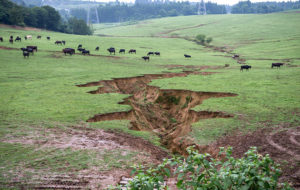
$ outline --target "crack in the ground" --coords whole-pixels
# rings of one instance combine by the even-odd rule
[[[101,86],[96,90],[88,92],[92,94],[114,93],[127,94],[131,95],[119,104],[129,105],[133,108],[129,111],[112,113],[98,114],[87,120],[89,122],[95,122],[111,120],[131,120],[131,129],[143,131],[153,131],[161,137],[161,142],[169,148],[173,152],[185,154],[185,147],[196,144],[189,140],[182,140],[181,138],[191,131],[191,124],[200,120],[200,119],[219,118],[228,118],[233,116],[229,114],[221,112],[202,111],[197,112],[191,109],[200,104],[205,100],[210,98],[227,97],[237,96],[236,94],[219,92],[199,92],[187,90],[181,90],[161,89],[158,87],[147,85],[154,79],[180,77],[185,77],[191,74],[201,74],[201,72],[193,71],[187,71],[180,73],[148,74],[141,76],[125,78],[120,78],[78,85],[76,86],[80,87]]]

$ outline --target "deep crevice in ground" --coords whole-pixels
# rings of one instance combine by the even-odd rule
[[[219,118],[225,118],[234,117],[231,115],[223,112],[201,111],[197,112],[191,109],[200,104],[205,100],[211,98],[236,96],[236,94],[219,92],[199,92],[187,90],[181,90],[161,89],[158,87],[147,85],[154,79],[180,77],[185,77],[192,74],[202,74],[201,72],[195,71],[185,71],[181,73],[149,74],[141,76],[125,78],[120,78],[109,80],[104,80],[97,82],[93,82],[76,86],[81,87],[101,86],[96,90],[88,92],[94,94],[113,93],[128,94],[132,95],[119,104],[129,105],[133,108],[129,111],[112,113],[98,114],[87,120],[89,122],[95,122],[111,120],[121,120],[125,119],[131,121],[131,129],[143,131],[151,131],[157,134],[161,139],[162,144],[166,146],[171,152],[175,153],[186,154],[185,150],[187,146],[195,145],[200,148],[190,139],[186,139],[182,138],[191,131],[191,124],[200,120],[200,119]]]

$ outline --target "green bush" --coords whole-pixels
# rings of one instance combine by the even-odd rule
[[[256,147],[252,147],[246,152],[244,157],[240,158],[236,158],[232,157],[232,148],[230,147],[227,149],[222,148],[219,154],[222,159],[214,159],[208,154],[200,154],[191,147],[187,149],[189,156],[185,158],[181,156],[170,159],[165,159],[162,164],[159,165],[155,168],[146,169],[142,166],[135,167],[132,173],[136,174],[132,181],[130,181],[126,188],[133,190],[167,189],[169,187],[165,187],[164,182],[167,178],[177,176],[177,189],[218,190],[270,190],[281,189],[288,190],[293,189],[287,184],[278,183],[278,179],[281,173],[279,167],[268,155],[264,156],[258,154]]]
[[[202,44],[206,43],[205,42],[205,40],[206,36],[202,34],[200,34],[196,36],[196,40]]]
[[[213,40],[213,38],[211,37],[206,38],[206,36],[202,34],[200,34],[196,36],[196,41],[201,44],[203,45],[211,43]]]

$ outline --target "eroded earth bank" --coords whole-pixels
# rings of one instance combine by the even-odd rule
[[[202,73],[198,71],[186,71],[179,73],[151,74],[135,77],[123,78],[119,78],[111,80],[106,80],[78,85],[78,87],[82,87],[101,86],[96,90],[88,92],[94,94],[112,93],[129,94],[131,95],[119,104],[131,105],[132,109],[126,112],[121,112],[98,114],[87,120],[89,122],[97,122],[109,120],[131,120],[131,129],[142,131],[151,131],[157,134],[161,139],[161,143],[167,147],[171,152],[176,153],[185,154],[185,149],[189,146],[193,145],[197,146],[201,151],[204,147],[200,147],[194,143],[191,139],[182,138],[191,131],[191,124],[200,120],[200,119],[219,118],[226,118],[233,117],[232,115],[222,112],[217,112],[203,111],[197,112],[191,109],[200,104],[205,100],[210,98],[227,97],[237,96],[236,94],[219,92],[200,92],[185,90],[181,90],[161,89],[157,87],[148,85],[154,79],[170,78],[175,77],[185,77],[189,75],[212,74],[210,73]]]

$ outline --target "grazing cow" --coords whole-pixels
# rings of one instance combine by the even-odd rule
[[[85,50],[85,48],[82,52],[83,55],[87,55],[86,54],[90,55],[90,51],[89,50]]]
[[[9,39],[9,42],[13,44],[13,39]]]
[[[28,39],[32,39],[32,35],[27,35],[26,38]]]
[[[285,64],[283,63],[272,63],[272,64],[271,68],[275,67],[279,68]]]
[[[50,37],[48,35],[47,40],[50,40]]]
[[[245,68],[248,72],[248,69],[251,69],[252,67],[248,65],[242,65],[240,69],[240,71],[243,71]]]
[[[41,36],[39,35],[38,34],[37,39],[41,39]]]
[[[75,54],[75,49],[69,48],[65,48],[64,50],[63,48],[63,52],[65,55],[68,54],[70,55]]]
[[[119,53],[124,53],[125,55],[125,49],[121,49],[120,48]]]
[[[191,58],[191,55],[184,54],[184,57],[187,58]]]
[[[135,53],[136,55],[136,50],[134,49],[130,49],[128,53],[130,54]]]
[[[82,44],[79,44],[77,48],[77,49],[82,48]]]
[[[62,45],[62,41],[56,41],[55,44],[58,45],[58,44]]]
[[[25,59],[26,57],[29,58],[29,52],[25,51],[23,51],[23,55]]]
[[[239,55],[238,54],[234,54],[232,57],[232,58],[236,59],[234,58],[239,58]]]
[[[10,39],[13,39],[13,36],[10,36]]]
[[[84,48],[78,48],[77,50],[81,52],[85,50]]]
[[[15,40],[15,43],[17,41],[21,42],[21,39],[18,35]]]
[[[112,47],[106,50],[109,51],[110,54],[114,53],[115,56],[115,48]]]
[[[64,46],[66,43],[64,40],[62,41],[61,41]]]
[[[160,56],[160,52],[155,52],[155,55]]]
[[[27,40],[27,36],[25,36],[24,39]]]
[[[154,52],[148,52],[147,56],[152,55],[154,55]]]
[[[34,54],[34,50],[31,48],[20,48],[23,52],[27,52],[32,54],[33,55]]]
[[[95,49],[95,51],[99,51],[99,47],[98,45]]]
[[[25,47],[28,49],[32,49],[36,51],[37,52],[38,51],[38,47],[36,46],[29,46]]]
[[[0,37],[0,41],[3,42],[3,37]]]
[[[142,57],[145,61],[148,60],[149,62],[150,58],[149,56],[144,56]]]

